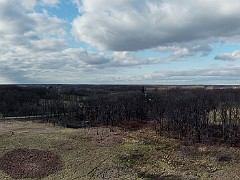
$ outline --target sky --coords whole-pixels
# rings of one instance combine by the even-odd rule
[[[123,0],[0,0],[0,84],[106,84],[141,84],[186,85],[240,85],[240,0]]]

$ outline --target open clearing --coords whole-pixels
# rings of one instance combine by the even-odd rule
[[[104,179],[144,179],[155,180],[159,179],[163,180],[194,179],[222,179],[229,180],[240,179],[240,150],[236,148],[212,146],[208,146],[199,144],[192,146],[188,146],[181,142],[176,140],[157,136],[153,130],[149,127],[136,131],[124,131],[118,128],[101,127],[97,128],[79,129],[66,129],[49,124],[29,121],[6,121],[0,123],[0,157],[12,150],[21,148],[45,150],[53,152],[59,155],[63,163],[62,168],[58,171],[43,178],[44,180],[61,179],[71,180]],[[13,180],[10,176],[2,171],[0,171],[0,179]]]

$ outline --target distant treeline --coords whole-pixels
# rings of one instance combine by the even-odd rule
[[[232,145],[239,145],[240,141],[240,91],[237,89],[216,89],[208,90],[204,88],[191,89],[173,88],[169,89],[147,88],[147,89],[142,86],[118,86],[111,85],[107,86],[82,87],[41,86],[22,87],[14,86],[0,86],[0,112],[4,117],[11,116],[29,116],[42,115],[49,122],[60,124],[66,127],[82,127],[86,122],[94,126],[98,125],[129,126],[136,126],[139,124],[151,121],[155,128],[158,134],[183,140],[188,143],[226,143]]]
[[[59,106],[63,106],[63,108],[69,108],[76,104],[81,104],[86,101],[89,97],[94,97],[100,95],[107,95],[113,93],[126,92],[135,91],[139,90],[141,86],[136,86],[120,85],[116,86],[112,85],[105,85],[103,86],[97,85],[38,85],[18,86],[14,85],[2,85],[0,88],[0,113],[5,117],[12,116],[25,116],[46,114],[54,115],[53,112],[58,112],[59,115]],[[65,113],[66,109],[64,109]]]

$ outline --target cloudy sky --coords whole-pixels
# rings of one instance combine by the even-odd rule
[[[0,0],[0,84],[19,83],[41,83],[108,84],[229,84],[240,84],[240,0],[124,0]]]

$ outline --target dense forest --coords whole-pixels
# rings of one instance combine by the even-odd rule
[[[93,126],[103,125],[136,127],[140,124],[149,123],[153,124],[157,134],[183,140],[188,143],[200,143],[218,144],[225,143],[237,147],[240,143],[240,91],[236,88],[215,88],[211,89],[203,87],[199,88],[184,88],[176,87],[168,88],[136,86],[129,86],[125,85],[119,86],[110,85],[102,86],[92,85],[72,86],[68,85],[50,86],[45,85],[31,86],[7,86],[0,86],[0,115],[2,119],[9,117],[17,117],[21,116],[42,118],[45,121],[52,123],[74,128],[83,127],[87,124]]]

